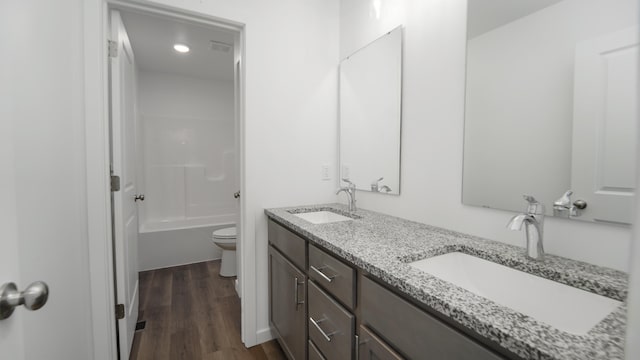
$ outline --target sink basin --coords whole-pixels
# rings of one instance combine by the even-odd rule
[[[305,220],[314,224],[321,224],[353,220],[352,218],[345,216],[329,211],[317,211],[313,212],[299,213],[293,215]]]
[[[584,335],[620,305],[619,301],[536,276],[460,252],[454,252],[418,261],[408,264],[413,267],[456,285],[476,294],[566,332],[579,335]]]

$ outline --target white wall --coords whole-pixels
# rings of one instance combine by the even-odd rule
[[[627,329],[625,354],[627,360],[634,360],[640,358],[640,342],[637,340],[640,339],[640,210],[640,197],[636,196],[635,203],[635,219],[633,231],[632,243],[629,256],[630,264],[629,291],[627,301],[628,305],[627,320]],[[637,184],[640,184],[640,156],[637,156],[636,166]],[[640,127],[637,127],[636,135],[640,140]],[[640,154],[640,147],[637,147],[636,154]]]
[[[48,303],[35,313],[21,307],[16,310],[24,324],[24,359],[62,359],[79,360],[92,358],[92,342],[86,204],[85,135],[83,65],[83,0],[65,0],[60,1],[3,1],[0,5],[0,47],[4,49],[0,64],[0,91],[2,100],[2,115],[0,121],[9,123],[14,146],[15,169],[0,169],[1,176],[14,176],[15,184],[17,231],[19,252],[20,278],[14,279],[21,290],[36,279],[46,281],[51,289]]]
[[[400,24],[405,24],[404,54],[401,195],[395,196],[360,192],[358,196],[359,206],[381,212],[521,246],[524,246],[524,233],[506,230],[505,225],[513,213],[461,205],[465,79],[466,0],[430,0],[418,1],[404,0],[392,1],[342,0],[340,11],[340,56],[345,57],[360,47]],[[628,253],[630,232],[628,228],[548,218],[545,225],[545,249],[550,253],[628,271]],[[375,2],[381,5],[378,18],[374,6]]]
[[[517,211],[526,207],[521,194],[531,194],[547,206],[547,214],[553,214],[551,204],[569,189],[577,190],[578,184],[571,181],[572,157],[572,137],[574,114],[574,60],[577,43],[630,27],[638,23],[638,0],[565,0],[469,40],[467,58],[465,144],[464,202],[468,204],[489,206],[493,208]],[[536,149],[528,160],[522,158],[524,149]],[[573,199],[578,199],[589,194],[576,192]]]
[[[636,211],[630,255],[631,268],[629,282],[629,292],[627,300],[628,305],[626,343],[625,354],[627,360],[635,360],[640,358],[640,342],[637,340],[640,339],[640,210],[640,197],[636,197],[635,207]],[[638,174],[637,183],[640,184],[640,161],[637,162],[636,174]],[[640,139],[640,128],[637,129],[637,135]],[[640,146],[635,153],[640,154]],[[636,159],[640,159],[639,155]]]
[[[145,217],[141,222],[152,222],[210,216],[232,215],[236,213],[236,202],[231,195],[237,190],[239,185],[234,172],[236,159],[234,136],[233,82],[196,78],[143,70],[139,72],[138,111],[142,134],[139,138],[144,156],[144,174],[145,202],[140,204],[144,209]]]
[[[640,211],[636,211],[633,241],[631,248],[630,260],[631,262],[631,270],[629,282],[629,293],[627,301],[628,305],[627,322],[626,351],[626,360],[634,360],[640,358],[640,342],[637,340],[640,339],[640,229],[638,225],[640,224]],[[640,201],[637,198],[636,203],[636,210]]]
[[[245,24],[246,30],[244,62],[246,66],[245,109],[245,174],[246,182],[243,197],[247,215],[243,230],[245,253],[256,260],[245,265],[252,272],[244,277],[248,286],[253,282],[248,279],[255,276],[255,297],[243,292],[243,316],[249,319],[256,318],[256,334],[246,334],[247,346],[271,338],[268,321],[267,220],[263,208],[301,204],[335,202],[335,172],[337,153],[337,113],[338,11],[338,0],[298,0],[264,1],[260,0],[206,1],[163,0],[158,3],[211,15]],[[331,164],[334,181],[321,181],[321,164]]]

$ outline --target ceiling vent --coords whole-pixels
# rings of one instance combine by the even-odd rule
[[[232,49],[232,45],[225,43],[212,40],[210,42],[210,46],[211,50],[216,51],[227,53],[228,52]]]

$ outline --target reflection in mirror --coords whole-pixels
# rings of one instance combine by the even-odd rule
[[[635,154],[638,112],[638,83],[639,5],[637,0],[526,0],[515,2],[508,0],[470,0],[468,19],[466,107],[465,124],[463,195],[463,204],[515,211],[525,210],[522,194],[531,194],[546,206],[547,214],[580,220],[627,224],[632,222],[631,213],[635,188]]]
[[[386,194],[399,194],[400,180],[400,141],[401,107],[402,41],[402,28],[398,27],[345,59],[340,63],[340,156],[341,178],[347,178],[356,184],[358,190],[374,191]]]

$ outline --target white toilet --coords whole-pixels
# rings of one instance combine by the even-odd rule
[[[222,255],[220,271],[220,276],[227,277],[233,277],[237,275],[236,264],[236,238],[237,234],[235,225],[231,227],[223,228],[214,231],[212,235],[212,239],[215,244],[222,249]]]

